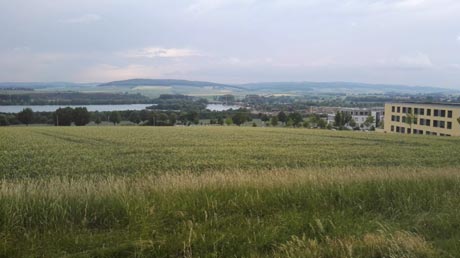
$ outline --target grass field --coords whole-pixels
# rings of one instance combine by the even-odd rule
[[[184,128],[126,127],[71,127],[67,128],[45,127],[0,128],[0,257],[460,257],[460,139],[450,138],[272,128],[203,127]]]

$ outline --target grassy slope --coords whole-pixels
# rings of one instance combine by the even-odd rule
[[[128,127],[42,128],[0,128],[0,175],[4,178],[0,183],[0,256],[52,257],[56,256],[85,257],[239,257],[243,256],[318,257],[453,257],[460,252],[460,179],[458,175],[460,139],[291,129],[245,128],[172,128]]]

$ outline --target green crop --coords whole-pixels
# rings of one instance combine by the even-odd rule
[[[153,127],[28,127],[0,128],[0,257],[456,257],[460,252],[460,158],[460,139],[423,136],[274,128],[202,127],[157,128]]]

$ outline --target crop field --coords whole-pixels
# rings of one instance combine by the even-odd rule
[[[203,127],[120,127],[18,127],[0,128],[0,257],[384,257],[460,257],[460,139],[439,137],[275,128]]]

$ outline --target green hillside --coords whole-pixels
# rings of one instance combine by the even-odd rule
[[[218,127],[182,127],[166,128],[144,127],[17,127],[0,129],[0,257],[456,257],[460,251],[460,186],[459,167],[460,139],[454,138],[308,130],[303,129]]]

